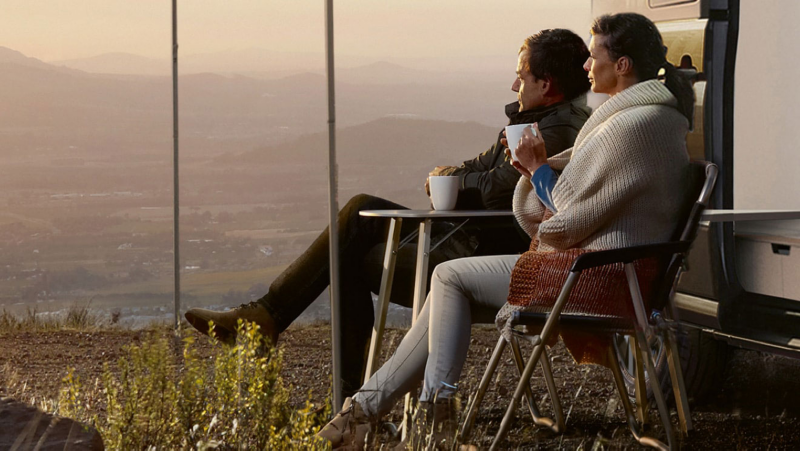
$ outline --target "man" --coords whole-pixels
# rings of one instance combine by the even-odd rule
[[[589,55],[582,38],[567,30],[554,29],[541,31],[526,40],[519,52],[517,75],[511,89],[518,94],[518,101],[505,107],[510,124],[537,123],[548,145],[548,152],[555,154],[571,146],[589,114],[584,95],[590,86],[582,67]],[[351,199],[338,214],[340,256],[342,339],[344,392],[348,397],[361,385],[367,347],[374,319],[371,292],[378,290],[388,223],[359,216],[359,211],[377,209],[403,209],[407,208],[390,201],[362,194]],[[224,342],[234,339],[237,319],[256,322],[265,335],[274,341],[318,296],[329,284],[329,245],[327,228],[272,284],[267,294],[258,300],[227,312],[217,312],[201,309],[190,309],[185,316],[192,326],[207,334],[209,320],[214,320],[216,333]],[[506,147],[499,141],[505,136],[501,130],[494,145],[476,158],[456,167],[436,167],[430,175],[454,175],[462,179],[456,208],[509,210],[519,174],[505,154]],[[446,260],[474,255],[519,253],[527,250],[529,241],[512,220],[470,221],[471,225],[451,237],[430,254],[428,278],[436,264]],[[409,245],[398,253],[391,301],[406,306],[411,305],[416,251]],[[448,224],[435,223],[432,235],[447,233]],[[417,224],[405,221],[401,233],[405,236],[417,228]]]

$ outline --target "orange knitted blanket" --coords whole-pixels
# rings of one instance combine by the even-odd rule
[[[563,251],[547,252],[538,252],[538,241],[534,240],[529,251],[521,255],[512,272],[506,313],[517,310],[544,313],[551,310],[568,276],[573,260],[578,256],[592,250],[580,249],[568,249]],[[623,263],[584,270],[579,280],[574,287],[562,313],[634,319],[634,310]],[[571,330],[560,333],[569,351],[578,363],[595,363],[608,365],[614,362],[607,362],[607,348],[611,343],[612,335],[590,334]],[[655,260],[642,260],[634,263],[646,308],[654,288],[654,283],[659,274],[660,264]],[[554,335],[549,344],[554,344],[558,336]]]

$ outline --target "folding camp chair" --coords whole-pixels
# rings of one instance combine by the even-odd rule
[[[471,403],[462,429],[461,440],[466,444],[480,404],[507,343],[511,344],[514,358],[520,373],[520,380],[490,449],[496,449],[507,433],[520,400],[524,394],[535,424],[547,427],[557,433],[564,431],[565,422],[545,346],[555,334],[571,330],[600,335],[622,334],[630,336],[634,344],[631,349],[634,354],[637,367],[635,389],[637,412],[635,416],[619,367],[616,346],[610,345],[607,350],[615,381],[632,433],[639,443],[661,449],[676,449],[675,439],[669,414],[655,369],[649,343],[657,336],[661,337],[668,363],[682,433],[686,434],[692,429],[690,413],[674,333],[674,324],[655,312],[669,309],[672,295],[685,257],[696,235],[701,216],[706,208],[717,177],[718,169],[713,163],[693,162],[690,166],[686,200],[679,214],[679,228],[670,242],[585,253],[574,259],[567,278],[554,305],[549,313],[516,312],[512,318],[513,332],[510,339],[500,337],[475,396]],[[612,264],[623,264],[635,314],[630,317],[621,316],[613,317],[562,313],[583,271]],[[537,363],[541,365],[552,404],[555,419],[542,416],[531,392],[529,381]],[[644,370],[650,375],[649,380],[667,438],[667,445],[655,438],[644,434],[649,409]],[[663,263],[656,275],[653,294],[646,304],[643,298],[634,262],[644,259],[655,259]],[[533,344],[532,354],[525,365],[518,341],[522,337]],[[525,326],[525,332],[519,331],[516,326]]]

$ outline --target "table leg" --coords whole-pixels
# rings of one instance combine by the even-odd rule
[[[415,286],[412,313],[412,326],[415,323],[425,301],[427,289],[427,278],[430,244],[431,225],[433,220],[426,218],[420,225],[417,257],[416,262]],[[408,432],[408,425],[411,424],[411,404],[412,394],[410,393],[405,396],[404,419],[402,433],[402,437],[405,438]]]
[[[430,244],[430,238],[432,221],[429,217],[420,224],[418,250],[416,262],[415,291],[413,301],[412,325],[416,320],[425,301],[427,289],[427,278]]]
[[[397,254],[399,240],[402,222],[402,218],[391,218],[390,225],[386,246],[380,289],[378,295],[378,304],[375,318],[365,374],[364,379],[365,384],[377,369],[380,354],[385,323],[389,305]]]

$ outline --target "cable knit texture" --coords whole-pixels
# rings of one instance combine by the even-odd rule
[[[584,252],[647,244],[669,240],[676,228],[677,215],[683,198],[681,183],[689,162],[685,141],[689,121],[676,109],[677,100],[660,81],[650,80],[632,86],[609,99],[594,112],[578,135],[574,147],[547,160],[553,169],[563,171],[552,192],[557,212],[548,214],[526,177],[521,177],[516,188],[513,204],[515,216],[525,231],[535,238],[529,251],[522,255],[512,274],[508,303],[499,311],[496,322],[505,334],[509,333],[508,319],[515,310],[547,311],[552,307],[566,277],[573,258]],[[564,312],[616,316],[630,314],[630,299],[622,264],[586,271],[576,286]],[[603,346],[574,337],[564,337],[569,350],[580,363],[604,363],[599,351]],[[650,290],[649,282],[659,271],[659,262],[639,262],[635,268],[645,281],[641,289],[646,299]]]

